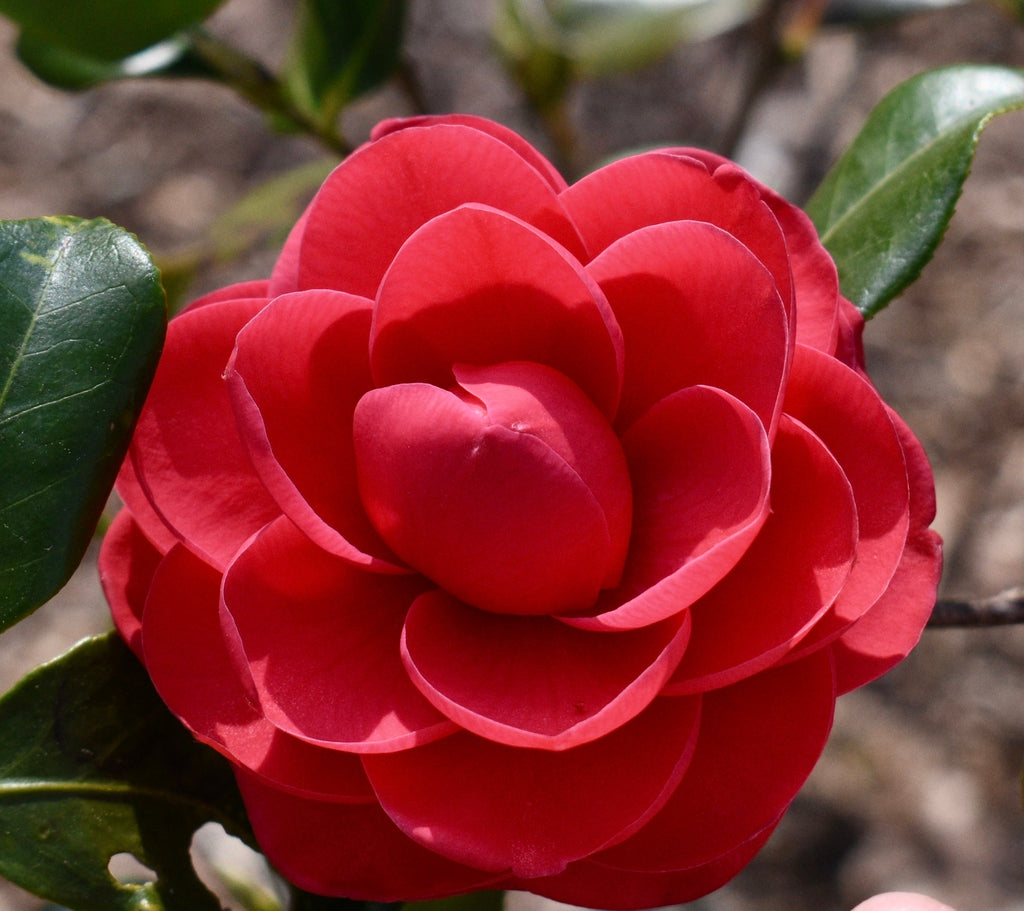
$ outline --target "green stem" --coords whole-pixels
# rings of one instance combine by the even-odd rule
[[[351,152],[352,148],[336,129],[333,123],[320,123],[293,103],[281,82],[258,62],[223,42],[202,28],[197,27],[189,31],[193,54],[223,82],[252,104],[268,114],[283,119],[301,131],[318,139],[325,147],[343,157]]]

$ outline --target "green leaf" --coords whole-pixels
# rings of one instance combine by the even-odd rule
[[[66,0],[0,0],[0,14],[14,20],[24,34],[36,40],[85,57],[114,62],[143,50],[208,17],[225,0],[91,0],[87,2],[70,2]]]
[[[158,274],[147,252],[133,236],[103,220],[46,218],[0,223],[0,630],[5,629],[42,604],[68,580],[84,553],[115,479],[156,365],[167,321]]]
[[[228,762],[194,740],[161,703],[139,663],[114,633],[84,641],[62,657],[33,671],[0,699],[0,875],[44,899],[81,911],[213,911],[221,907],[194,874],[189,854],[192,833],[207,820],[221,823],[229,833],[252,840]],[[120,883],[107,871],[111,856],[127,852],[157,873],[156,881],[131,884]]]
[[[438,900],[409,903],[405,904],[405,911],[502,911],[504,905],[505,893],[501,891],[482,891]]]
[[[193,52],[193,45],[188,33],[182,33],[122,59],[108,60],[75,52],[46,42],[24,32],[20,37],[17,46],[19,59],[36,77],[49,84],[63,89],[80,90],[108,81],[151,76],[212,77],[217,75]]]
[[[347,102],[385,82],[396,69],[401,46],[406,7],[406,0],[300,0],[297,22],[283,69],[283,78],[294,104],[322,125],[331,125]]]
[[[943,237],[969,171],[982,130],[994,115],[1024,107],[1024,71],[992,66],[961,65],[935,70],[917,76],[896,88],[879,103],[851,146],[829,173],[806,207],[825,245],[837,263],[842,291],[867,317],[877,312],[918,277]]]

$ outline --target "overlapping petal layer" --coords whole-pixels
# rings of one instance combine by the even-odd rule
[[[567,751],[525,750],[499,744],[464,732],[411,751],[363,756],[365,769],[385,811],[409,837],[449,858],[494,872],[509,871],[522,878],[558,874],[568,864],[636,831],[665,803],[689,766],[699,726],[700,697],[659,699],[644,712],[602,738]],[[628,781],[630,787],[608,787],[609,782]]]
[[[568,186],[540,153],[505,127],[466,115],[386,122],[332,174],[291,233],[269,281],[231,286],[200,299],[172,322],[163,359],[118,484],[127,507],[108,532],[99,566],[115,622],[174,714],[234,764],[258,841],[287,878],[316,893],[373,901],[425,900],[482,888],[521,888],[580,905],[631,909],[691,901],[729,880],[766,841],[822,750],[837,695],[882,674],[916,643],[933,601],[940,562],[930,470],[918,443],[865,378],[859,313],[838,294],[835,269],[806,216],[722,157],[679,148],[624,158]]]

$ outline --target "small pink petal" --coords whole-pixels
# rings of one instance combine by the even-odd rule
[[[857,905],[852,911],[955,911],[951,907],[921,894],[902,892],[892,892],[877,895]]]
[[[706,385],[726,390],[751,408],[773,436],[790,357],[788,317],[771,273],[739,241],[719,228],[703,222],[677,221],[639,229],[608,246],[586,269],[603,289],[622,329],[626,352],[626,372],[617,425],[622,431],[658,401],[676,390],[695,385]]]
[[[770,452],[763,425],[751,410],[724,391],[698,386],[678,391],[651,408],[622,438],[633,481],[634,513],[632,539],[621,586],[603,594],[596,611],[583,616],[561,617],[564,622],[585,629],[604,630],[633,628],[656,622],[683,611],[717,584],[739,561],[769,514]]]
[[[373,385],[369,376],[368,343],[372,301],[335,291],[307,291],[284,295],[274,300],[240,331],[225,374],[240,433],[258,476],[284,512],[319,546],[357,565],[381,572],[404,571],[367,520],[358,495],[352,437],[352,414],[359,397]]]
[[[456,727],[432,708],[411,683],[401,663],[400,640],[405,612],[424,587],[422,578],[366,573],[316,548],[284,517],[268,526],[241,551],[224,576],[222,602],[233,621],[261,708],[269,719],[288,734],[315,745],[357,753],[405,749],[451,733]]]
[[[519,877],[550,876],[562,871],[567,864],[635,831],[662,805],[688,767],[700,713],[700,699],[658,699],[640,715],[599,740],[560,752],[513,748],[462,733],[414,750],[364,756],[364,766],[384,809],[403,831],[426,847],[462,863],[496,872],[510,870]]]
[[[581,244],[547,179],[506,143],[473,127],[444,123],[391,133],[354,151],[328,178],[311,204],[302,237],[298,273],[298,289],[331,288],[372,298],[393,257],[407,238],[426,222],[465,203],[479,203],[496,208],[533,225],[576,254]]]
[[[477,205],[465,205],[429,221],[409,238],[395,256],[379,290],[371,338],[371,366],[376,386],[418,381],[449,387],[454,363],[491,365],[507,361],[532,361],[554,367],[574,381],[609,418],[615,414],[621,389],[623,357],[621,333],[602,291],[572,256],[534,227],[503,212]]]
[[[857,514],[850,485],[841,468],[814,434],[785,415],[773,448],[771,514],[747,553],[731,573],[692,608],[694,635],[681,664],[666,689],[667,693],[699,692],[733,683],[769,667],[790,649],[827,610],[848,579],[857,547]]]
[[[430,702],[462,727],[487,739],[512,746],[559,750],[571,748],[605,735],[642,711],[658,694],[686,646],[689,633],[688,614],[655,625],[612,635],[576,630],[550,618],[498,616],[465,606],[440,590],[422,595],[411,607],[403,633],[403,658],[410,676]]]

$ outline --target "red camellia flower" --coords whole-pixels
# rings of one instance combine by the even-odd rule
[[[652,152],[614,162],[570,186],[520,136],[481,118],[455,116],[386,122],[329,177],[290,236],[270,280],[227,287],[198,301],[171,322],[165,352],[118,485],[126,505],[105,540],[100,567],[116,623],[174,714],[233,763],[258,841],[283,875],[310,892],[377,900],[423,899],[483,888],[517,888],[585,906],[634,908],[689,901],[727,882],[763,845],[822,752],[837,695],[878,677],[916,643],[933,603],[940,561],[930,470],[919,445],[864,376],[859,313],[839,295],[835,268],[806,216],[723,158],[687,148]]]

